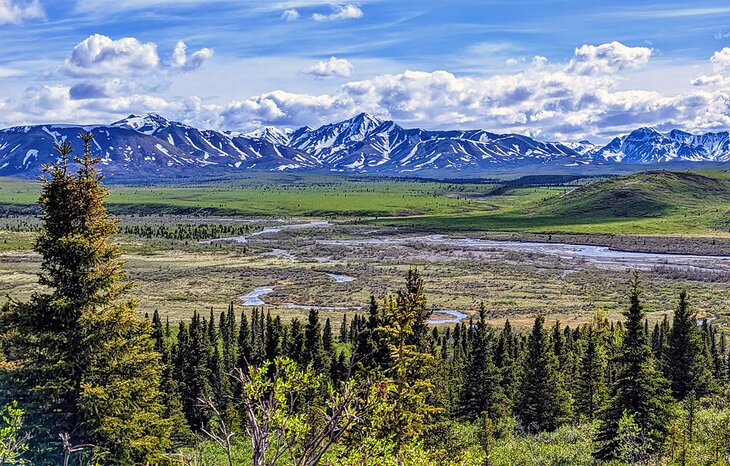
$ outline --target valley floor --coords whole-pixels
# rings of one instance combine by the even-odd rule
[[[482,301],[487,305],[491,322],[501,325],[508,317],[517,327],[528,327],[539,311],[570,326],[588,321],[596,310],[605,310],[611,319],[619,319],[624,307],[626,285],[632,268],[642,270],[650,319],[659,320],[673,309],[665,306],[673,301],[683,285],[690,289],[691,301],[702,317],[724,317],[730,314],[730,257],[704,257],[680,252],[676,239],[630,237],[610,238],[625,249],[649,249],[658,253],[629,253],[604,247],[572,245],[555,242],[576,239],[603,245],[601,238],[567,235],[547,235],[462,233],[457,235],[379,226],[332,223],[327,221],[238,219],[251,221],[251,234],[210,240],[169,240],[119,236],[125,251],[126,268],[135,284],[141,312],[151,313],[156,309],[172,321],[186,319],[194,312],[223,311],[229,303],[262,305],[289,320],[295,317],[304,318],[312,306],[319,308],[321,316],[339,322],[344,314],[363,312],[371,294],[380,297],[399,286],[409,266],[417,266],[426,279],[430,308],[472,315]],[[0,232],[0,291],[16,299],[25,299],[35,287],[39,258],[27,249],[32,233]],[[230,223],[230,219],[147,217],[144,224],[178,225],[182,222]],[[688,251],[727,254],[724,248],[702,250],[699,240],[683,240]],[[438,323],[452,323],[455,317],[436,312]],[[140,218],[123,218],[124,226],[140,222]],[[250,300],[240,299],[258,290]],[[664,250],[686,254],[660,254]],[[3,237],[14,239],[3,244]]]

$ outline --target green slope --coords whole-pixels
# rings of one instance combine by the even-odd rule
[[[422,226],[456,230],[473,230],[582,233],[685,235],[690,234],[720,236],[730,236],[730,174],[723,172],[687,172],[649,171],[623,177],[600,181],[572,189],[535,190],[534,188],[510,190],[508,195],[494,197],[491,202],[499,208],[462,215],[436,216],[386,221],[390,224]]]
[[[562,215],[569,216],[588,215],[594,218],[628,218],[657,217],[669,214],[673,211],[694,209],[705,210],[708,206],[725,204],[730,209],[730,177],[723,173],[710,173],[706,174],[690,172],[651,171],[589,184],[548,200],[535,208],[535,213],[555,216]]]

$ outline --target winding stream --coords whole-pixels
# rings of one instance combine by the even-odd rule
[[[459,323],[470,316],[462,312],[455,310],[438,309],[440,310],[434,310],[433,313],[436,317],[431,317],[428,321],[428,323],[433,325],[444,324],[454,324]],[[451,316],[451,318],[446,318],[438,317],[444,315]]]
[[[557,257],[564,260],[584,261],[596,267],[612,269],[650,269],[658,267],[665,267],[678,269],[730,273],[730,256],[709,256],[678,254],[632,252],[616,250],[603,246],[584,245],[561,243],[503,241],[472,238],[458,238],[441,235],[424,236],[364,238],[328,240],[320,240],[319,244],[341,246],[392,246],[418,244],[456,248],[467,251],[494,252],[512,251],[526,253],[533,253]]]

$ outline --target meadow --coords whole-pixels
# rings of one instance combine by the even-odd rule
[[[410,265],[418,266],[429,281],[429,305],[434,309],[456,309],[472,314],[482,300],[490,307],[490,321],[498,325],[507,317],[523,328],[539,310],[570,324],[584,322],[599,308],[620,319],[629,266],[599,267],[583,261],[524,251],[477,251],[457,245],[415,243],[407,239],[437,234],[472,238],[605,245],[623,250],[730,255],[730,235],[724,227],[730,206],[729,176],[719,173],[692,175],[659,172],[622,178],[567,180],[559,186],[542,179],[519,183],[492,180],[447,182],[260,173],[242,179],[147,186],[111,185],[110,208],[119,215],[121,230],[115,239],[124,249],[127,269],[141,299],[140,311],[150,313],[156,309],[175,322],[197,312],[220,311],[257,287],[272,286],[275,290],[264,298],[268,308],[286,320],[307,315],[306,306],[323,306],[322,315],[340,321],[344,313],[354,314],[373,294],[379,297],[398,286]],[[34,289],[39,258],[30,251],[40,219],[26,213],[38,196],[38,182],[7,179],[0,181],[0,204],[18,215],[0,219],[0,291],[22,300]],[[681,287],[690,287],[692,298],[702,316],[723,316],[730,312],[727,279],[720,271],[687,270],[644,264],[650,319],[658,320],[671,310],[661,303],[672,302]],[[282,224],[305,224],[312,220],[327,220],[325,228],[305,228],[255,236],[265,228],[280,228]],[[247,236],[247,242],[205,241],[207,233],[212,240],[221,236]],[[346,274],[357,278],[353,282],[335,283],[326,273]],[[367,244],[336,245],[331,241],[371,239]],[[388,239],[405,241],[401,244],[390,243]]]

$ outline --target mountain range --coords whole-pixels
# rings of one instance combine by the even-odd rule
[[[94,152],[101,158],[102,170],[110,176],[133,178],[218,175],[248,170],[290,171],[312,170],[359,173],[409,174],[441,172],[470,173],[533,166],[579,167],[600,164],[647,164],[673,162],[730,162],[730,136],[727,131],[697,135],[677,130],[663,133],[651,128],[640,128],[603,146],[595,146],[588,141],[572,142],[544,142],[520,134],[500,134],[479,130],[457,130],[433,131],[416,128],[406,129],[391,121],[362,113],[350,119],[316,128],[302,127],[291,131],[268,126],[248,133],[201,130],[185,124],[168,120],[157,114],[133,115],[109,125],[82,126],[54,124],[16,127],[0,130],[0,175],[32,177],[40,173],[43,165],[57,160],[52,144],[70,139],[77,153],[81,151],[80,131],[87,130],[94,134]]]

